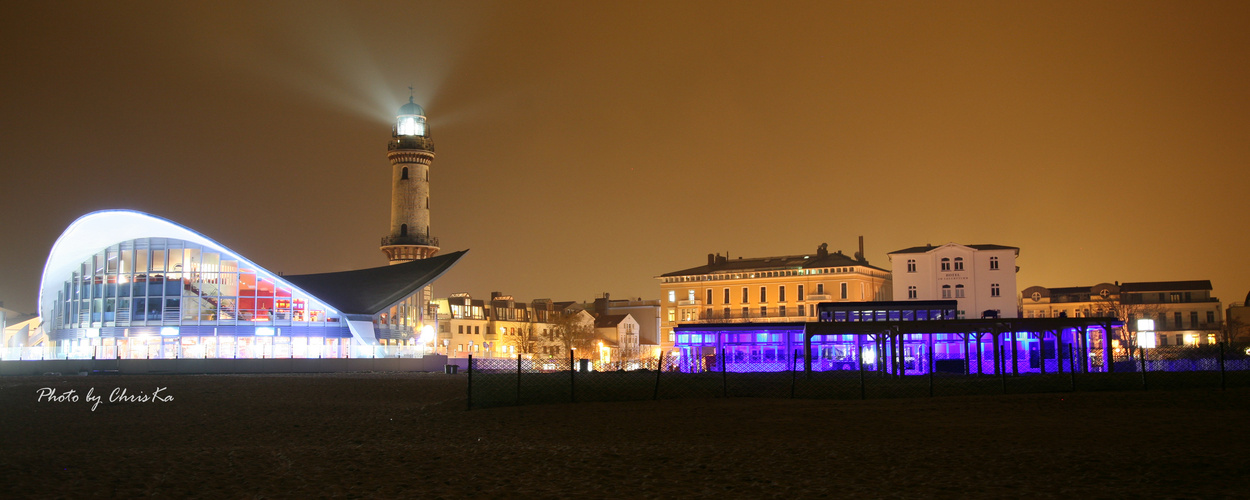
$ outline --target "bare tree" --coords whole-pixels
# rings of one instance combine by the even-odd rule
[[[1130,357],[1135,355],[1136,348],[1138,348],[1134,322],[1138,319],[1157,319],[1161,313],[1167,312],[1164,305],[1159,303],[1125,302],[1120,295],[1109,295],[1105,297],[1093,297],[1091,301],[1093,305],[1090,312],[1091,314],[1117,318],[1124,324],[1114,332],[1120,343],[1121,348],[1125,349]],[[1109,345],[1111,339],[1107,339]]]
[[[566,351],[573,349],[582,351],[581,357],[586,357],[596,337],[596,333],[592,322],[586,321],[580,311],[577,313],[560,315],[552,324],[551,333],[551,340],[558,342]]]
[[[1243,342],[1250,341],[1250,324],[1240,319],[1229,317],[1221,331],[1222,340],[1225,344],[1230,346],[1234,344]]]
[[[543,342],[541,336],[537,333],[535,323],[527,322],[521,326],[508,330],[509,333],[503,334],[503,340],[506,344],[514,347],[516,352],[522,354],[534,354],[538,352],[539,348]]]

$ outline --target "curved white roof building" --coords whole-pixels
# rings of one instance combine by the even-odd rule
[[[299,276],[278,276],[210,238],[164,218],[129,210],[108,210],[88,214],[74,221],[55,242],[45,265],[39,295],[39,309],[49,340],[71,352],[86,350],[124,357],[348,357],[352,346],[415,345],[421,333],[436,327],[426,287],[457,262],[466,251],[390,266],[355,271]]]

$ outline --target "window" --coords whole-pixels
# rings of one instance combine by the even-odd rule
[[[823,283],[819,283],[817,286],[817,295],[824,295],[824,287]]]
[[[711,318],[712,316],[712,308],[708,307],[710,308],[706,308],[705,314],[705,318]]]
[[[745,306],[743,306],[741,312],[742,316],[740,317],[745,318],[749,318],[750,316],[749,307]]]
[[[1166,313],[1160,312],[1158,314],[1158,318],[1156,328],[1160,330],[1166,329],[1167,321],[1167,317]]]
[[[965,288],[963,284],[959,284],[955,286],[955,298],[961,298],[965,297]]]
[[[668,301],[671,302],[675,302],[675,291],[673,290],[669,290],[668,293]]]
[[[1184,344],[1184,339],[1183,334],[1175,334],[1175,337],[1176,345],[1180,346]]]
[[[1190,320],[1191,328],[1199,328],[1199,315],[1197,311],[1191,311],[1190,316]]]
[[[766,287],[762,286],[760,288],[759,301],[762,303],[767,302],[767,298]]]
[[[917,299],[918,295],[918,291],[916,286],[909,286],[908,289],[908,299]]]
[[[748,288],[743,286],[742,290],[741,301],[740,303],[745,303],[749,302],[748,292]]]
[[[767,317],[767,306],[760,306],[760,317]]]
[[[1174,318],[1175,322],[1174,324],[1174,328],[1178,329],[1182,328],[1182,313],[1178,311],[1174,313]]]
[[[845,282],[840,283],[841,299],[847,299],[848,297],[848,284]]]
[[[951,271],[951,262],[949,258],[944,257],[940,261],[941,271]]]
[[[480,334],[480,326],[474,326],[474,334]]]
[[[1168,336],[1165,334],[1160,334],[1158,335],[1159,341],[1159,345],[1162,346],[1167,346],[1168,344]]]
[[[786,306],[784,305],[780,305],[778,309],[778,312],[779,316],[784,317],[786,316]]]
[[[964,265],[963,258],[961,257],[956,257],[954,260],[954,270],[958,271],[962,271],[964,269]]]
[[[675,322],[676,320],[676,313],[674,308],[669,308],[667,312],[668,322]]]
[[[402,224],[401,227],[400,236],[407,236],[408,228],[407,224]]]
[[[409,179],[409,171],[408,167],[403,167],[401,174],[401,180],[405,180]]]
[[[688,296],[687,300],[691,302],[695,301],[695,292],[692,288],[691,290],[688,290]]]
[[[1181,302],[1181,293],[1177,292],[1172,292],[1174,293],[1170,293],[1170,302]]]
[[[907,262],[907,272],[911,273],[915,273],[916,271],[916,261],[913,259],[908,259]]]
[[[723,303],[727,305],[730,301],[730,292],[729,288],[724,288],[723,291]]]
[[[989,264],[989,268],[992,270],[998,270],[999,268],[999,261],[998,257],[994,256],[996,257],[990,257]]]
[[[797,300],[802,301],[804,300],[804,285],[797,285]]]
[[[458,333],[460,334],[464,334],[464,325],[459,325],[458,328]]]
[[[785,302],[786,300],[786,289],[784,285],[780,286],[779,287],[779,296],[778,301],[781,302]]]
[[[710,306],[713,302],[713,292],[711,288],[707,289],[705,294],[706,296],[706,304]],[[710,314],[710,309],[709,311],[709,316]]]
[[[801,317],[806,315],[805,312],[805,305],[803,304],[799,304],[798,307],[798,313],[797,315]]]
[[[1208,311],[1206,312],[1207,322],[1209,324],[1213,324],[1216,322],[1215,317],[1215,312],[1213,311]]]
[[[991,297],[999,297],[1001,292],[1000,291],[1000,286],[998,283],[995,283],[991,284]]]
[[[723,318],[725,319],[729,319],[731,314],[730,312],[730,308],[728,307],[724,307],[723,310]]]
[[[950,299],[952,296],[952,291],[950,285],[942,285],[942,299]]]

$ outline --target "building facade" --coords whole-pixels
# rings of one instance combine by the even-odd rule
[[[823,302],[880,301],[892,297],[891,278],[889,271],[870,265],[863,255],[861,238],[861,251],[853,257],[845,255],[840,251],[829,252],[826,244],[820,245],[815,252],[808,254],[735,259],[710,253],[706,265],[659,275],[663,312],[661,317],[660,346],[665,351],[674,347],[674,328],[680,325],[706,323],[757,322],[793,322],[814,321],[817,304]]]
[[[76,220],[56,241],[45,264],[39,298],[44,333],[60,354],[72,357],[168,358],[189,357],[338,357],[387,355],[385,347],[416,346],[422,334],[432,335],[436,324],[420,292],[457,262],[463,251],[432,259],[357,271],[282,277],[203,235],[168,220],[134,211],[116,210],[91,213]]]
[[[1123,334],[1137,335],[1137,319],[1151,319],[1154,323],[1155,346],[1205,345],[1217,343],[1224,326],[1219,299],[1211,296],[1212,286],[1209,280],[1190,281],[1102,283],[1090,286],[1051,288],[1032,286],[1023,290],[1019,299],[1024,317],[1034,318],[1075,317],[1116,317],[1124,322]],[[1112,341],[1115,347],[1124,346],[1126,336]]]
[[[1018,248],[993,244],[967,245],[949,243],[941,246],[926,245],[890,252],[893,284],[893,301],[918,300],[958,300],[960,317],[992,317],[1017,318],[1016,280]]]

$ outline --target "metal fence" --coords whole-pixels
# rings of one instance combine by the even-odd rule
[[[933,359],[920,360],[935,368],[918,374],[907,370],[889,370],[884,364],[855,362],[833,369],[804,371],[804,354],[797,350],[782,363],[774,359],[757,363],[730,359],[722,352],[705,360],[695,371],[671,354],[632,363],[602,364],[574,358],[572,351],[568,359],[531,360],[523,358],[467,359],[467,408],[570,402],[650,400],[661,399],[747,397],[833,399],[862,399],[1113,390],[1146,390],[1209,387],[1250,386],[1250,345],[1219,345],[1139,349],[1112,357],[1112,364],[1101,371],[1083,370],[1075,350],[1053,360],[1049,371],[1014,370],[1008,354],[999,352],[989,369],[970,366],[979,360],[952,360],[935,364]]]

